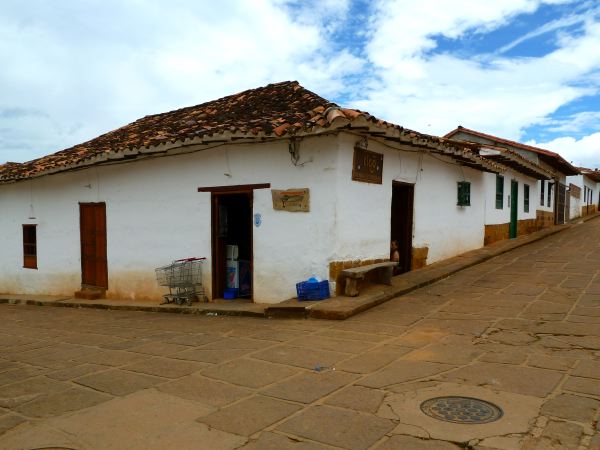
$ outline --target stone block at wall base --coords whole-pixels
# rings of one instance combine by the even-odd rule
[[[428,250],[430,249],[427,247],[422,247],[418,248],[413,246],[412,253],[411,270],[416,270],[426,266],[427,264]]]
[[[484,236],[484,245],[489,245],[500,240],[504,240],[509,238],[509,223],[499,224],[485,225]]]

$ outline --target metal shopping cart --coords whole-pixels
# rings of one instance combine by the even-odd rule
[[[160,286],[165,286],[169,288],[169,293],[162,296],[164,300],[163,304],[174,302],[179,305],[186,304],[191,305],[193,301],[205,300],[204,289],[202,283],[202,265],[206,258],[194,258],[177,259],[167,266],[160,267],[155,269],[157,281]]]

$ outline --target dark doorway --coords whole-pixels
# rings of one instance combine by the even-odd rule
[[[252,233],[252,212],[253,190],[226,192],[212,192],[212,295],[213,299],[224,297],[227,288],[228,294],[235,291],[235,296],[252,300],[252,268],[253,256]],[[233,252],[235,246],[237,252]]]
[[[516,238],[518,233],[518,182],[515,180],[511,180],[511,186],[510,209],[509,239]]]
[[[558,187],[556,191],[556,201],[555,224],[565,224],[565,217],[566,195],[566,185],[562,184],[563,183],[558,183]]]
[[[107,256],[106,217],[106,207],[105,203],[80,203],[80,228],[81,250],[82,280],[82,286],[98,287],[104,289],[108,289]]]
[[[411,270],[412,262],[412,245],[413,223],[414,185],[393,181],[392,186],[391,219],[391,234],[390,241],[395,241],[398,243],[399,259],[399,266],[396,273],[403,273]]]

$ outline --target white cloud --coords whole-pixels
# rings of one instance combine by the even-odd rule
[[[378,9],[380,13],[374,22],[368,56],[374,64],[378,81],[371,84],[364,98],[355,102],[358,107],[405,126],[434,134],[444,134],[460,124],[511,139],[519,139],[524,128],[543,121],[561,106],[585,95],[594,94],[598,87],[591,82],[590,74],[600,68],[600,24],[591,19],[584,23],[581,35],[561,38],[558,49],[544,56],[511,59],[491,53],[470,59],[463,59],[455,55],[426,52],[436,44],[431,36],[440,35],[456,38],[471,30],[490,30],[503,24],[514,15],[535,10],[541,2],[532,0],[506,0],[490,2],[468,1],[459,2],[424,0],[417,2],[392,0],[381,2]],[[587,83],[579,83],[586,77]]]
[[[327,25],[348,13],[347,0],[328,0],[318,14],[309,15],[306,10],[294,13],[280,0],[221,0],[217,2],[197,2],[193,0],[175,0],[168,2],[102,0],[84,0],[76,2],[32,0],[25,8],[20,1],[5,0],[0,18],[0,57],[5,63],[0,74],[0,110],[19,108],[42,111],[43,115],[22,120],[0,117],[0,128],[8,132],[2,134],[0,162],[7,160],[23,161],[87,140],[145,115],[199,103],[272,82],[300,78],[305,86],[325,96],[337,94],[344,86],[340,80],[347,74],[360,70],[363,62],[347,51],[333,51],[326,45]]]
[[[584,111],[570,116],[566,118],[545,120],[543,123],[549,131],[556,133],[580,133],[585,130],[592,128],[598,128],[598,124],[600,124],[600,111]]]
[[[576,166],[589,168],[593,169],[600,168],[600,131],[599,132],[577,139],[570,136],[562,137],[546,142],[537,142],[533,140],[526,143],[560,153],[566,160],[571,162]]]

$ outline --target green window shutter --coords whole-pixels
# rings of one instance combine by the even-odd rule
[[[464,181],[457,183],[457,206],[470,206],[470,187],[471,183]]]
[[[504,177],[501,175],[497,175],[496,180],[496,209],[503,209],[504,186]]]
[[[530,190],[530,186],[526,184],[524,184],[524,212],[529,212],[529,206]]]

